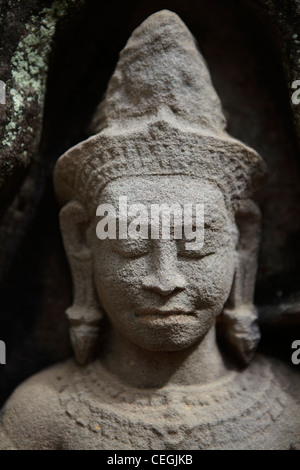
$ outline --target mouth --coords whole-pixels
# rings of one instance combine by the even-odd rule
[[[147,309],[142,309],[137,312],[137,316],[144,316],[142,317],[149,316],[157,317],[166,316],[187,316],[187,315],[191,316],[195,316],[195,312],[187,311],[187,310],[183,308],[169,309],[164,308],[156,309],[149,308]]]

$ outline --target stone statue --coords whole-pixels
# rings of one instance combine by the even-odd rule
[[[161,11],[151,16],[135,30],[121,54],[104,99],[98,108],[92,123],[94,135],[66,152],[57,162],[54,178],[56,194],[62,206],[60,219],[65,248],[71,268],[74,288],[74,303],[67,311],[75,358],[54,366],[34,376],[18,387],[3,409],[1,417],[0,448],[7,449],[287,449],[300,447],[300,377],[278,361],[254,355],[259,338],[256,310],[253,301],[259,239],[260,214],[255,200],[265,174],[265,165],[257,152],[227,135],[220,101],[214,89],[204,60],[197,49],[194,39],[177,15],[168,11]],[[98,237],[99,205],[116,207],[125,195],[128,207],[146,207],[150,214],[152,205],[198,205],[204,208],[204,243],[191,247],[193,241],[174,236],[178,226],[173,214],[169,237],[143,237],[141,222],[135,236]],[[132,222],[134,214],[129,211],[128,220]],[[195,224],[195,213],[190,218]]]

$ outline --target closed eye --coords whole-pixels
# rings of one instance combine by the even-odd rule
[[[179,240],[177,240],[177,256],[180,258],[197,259],[201,259],[207,256],[209,256],[216,253],[216,251],[213,247],[205,246],[199,249],[193,249],[193,245],[195,244],[195,241]]]
[[[148,255],[150,252],[150,245],[148,240],[144,240],[138,239],[140,240],[127,239],[129,240],[114,240],[112,246],[112,251],[118,254],[123,257],[128,258],[137,258]]]

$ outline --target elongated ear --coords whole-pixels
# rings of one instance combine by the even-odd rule
[[[250,200],[246,200],[239,203],[235,211],[236,224],[239,232],[239,238],[236,253],[236,263],[235,274],[231,293],[221,316],[221,327],[222,333],[228,341],[243,365],[247,365],[252,358],[260,339],[260,333],[258,325],[258,318],[257,311],[253,303],[253,299],[255,286],[257,267],[257,261],[260,237],[260,211],[256,204]]]
[[[99,335],[99,326],[102,316],[96,296],[93,280],[93,269],[92,254],[86,243],[86,233],[89,223],[88,215],[82,204],[76,201],[70,201],[60,212],[60,225],[67,257],[70,265],[73,283],[73,302],[72,306],[68,308],[66,312],[70,325],[70,334],[71,342],[76,359],[79,364],[84,364],[93,358]]]

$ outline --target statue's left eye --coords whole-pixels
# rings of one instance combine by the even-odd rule
[[[178,258],[199,259],[201,259],[205,257],[210,255],[215,254],[216,251],[215,248],[206,243],[201,248],[197,248],[196,245],[197,245],[195,240],[191,240],[189,241],[185,239],[181,239],[183,240],[177,240],[177,254]]]

